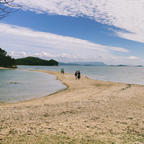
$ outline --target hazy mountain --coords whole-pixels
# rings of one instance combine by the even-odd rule
[[[67,63],[59,62],[59,65],[75,65],[76,67],[76,65],[80,66],[78,65],[83,66],[103,66],[107,65],[102,62],[79,62]]]

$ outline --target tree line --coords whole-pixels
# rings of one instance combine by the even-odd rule
[[[11,58],[8,54],[7,56],[7,52],[4,50],[0,48],[0,67],[11,67],[15,68],[16,66],[16,62],[14,58]]]

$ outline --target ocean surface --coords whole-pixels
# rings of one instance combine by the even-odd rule
[[[46,96],[57,91],[65,88],[65,86],[58,80],[56,80],[56,77],[45,73],[38,72],[34,72],[22,70],[0,70],[0,102],[14,102],[28,100],[35,98],[40,98],[38,97]]]
[[[110,81],[117,82],[121,82],[133,84],[139,84],[144,85],[144,67],[132,67],[104,66],[18,66],[19,70],[0,70],[0,102],[14,102],[27,100],[44,96],[46,96],[57,91],[65,88],[65,87],[60,81],[56,80],[56,77],[45,73],[27,71],[30,70],[51,70],[60,72],[61,68],[64,68],[65,72],[71,73],[74,74],[76,70],[80,70],[81,74],[93,79],[98,80]]]

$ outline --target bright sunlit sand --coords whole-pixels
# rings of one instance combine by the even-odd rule
[[[60,91],[48,96],[39,99],[35,99],[28,101],[10,104],[0,104],[0,143],[8,144],[7,143],[13,144],[20,143],[20,142],[25,144],[30,143],[41,144],[64,143],[77,144],[81,143],[96,144],[143,144],[144,142],[144,86],[100,81],[93,80],[83,76],[79,81],[75,79],[74,75],[68,73],[63,75],[58,72],[50,71],[40,71],[54,75],[66,85],[67,89]]]

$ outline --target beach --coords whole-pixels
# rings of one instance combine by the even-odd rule
[[[9,103],[0,103],[0,143],[5,144],[29,144],[33,143],[38,144],[40,143],[45,144],[66,143],[73,144],[132,144],[144,144],[144,86],[140,85],[110,82],[94,80],[90,79],[83,75],[79,81],[75,79],[74,75],[68,73],[62,74],[58,72],[50,71],[44,71],[38,70],[39,72],[43,72],[51,74],[56,76],[67,88],[45,97],[40,98],[22,102],[7,104]]]
[[[0,66],[0,70],[7,69],[9,68],[1,67]]]

